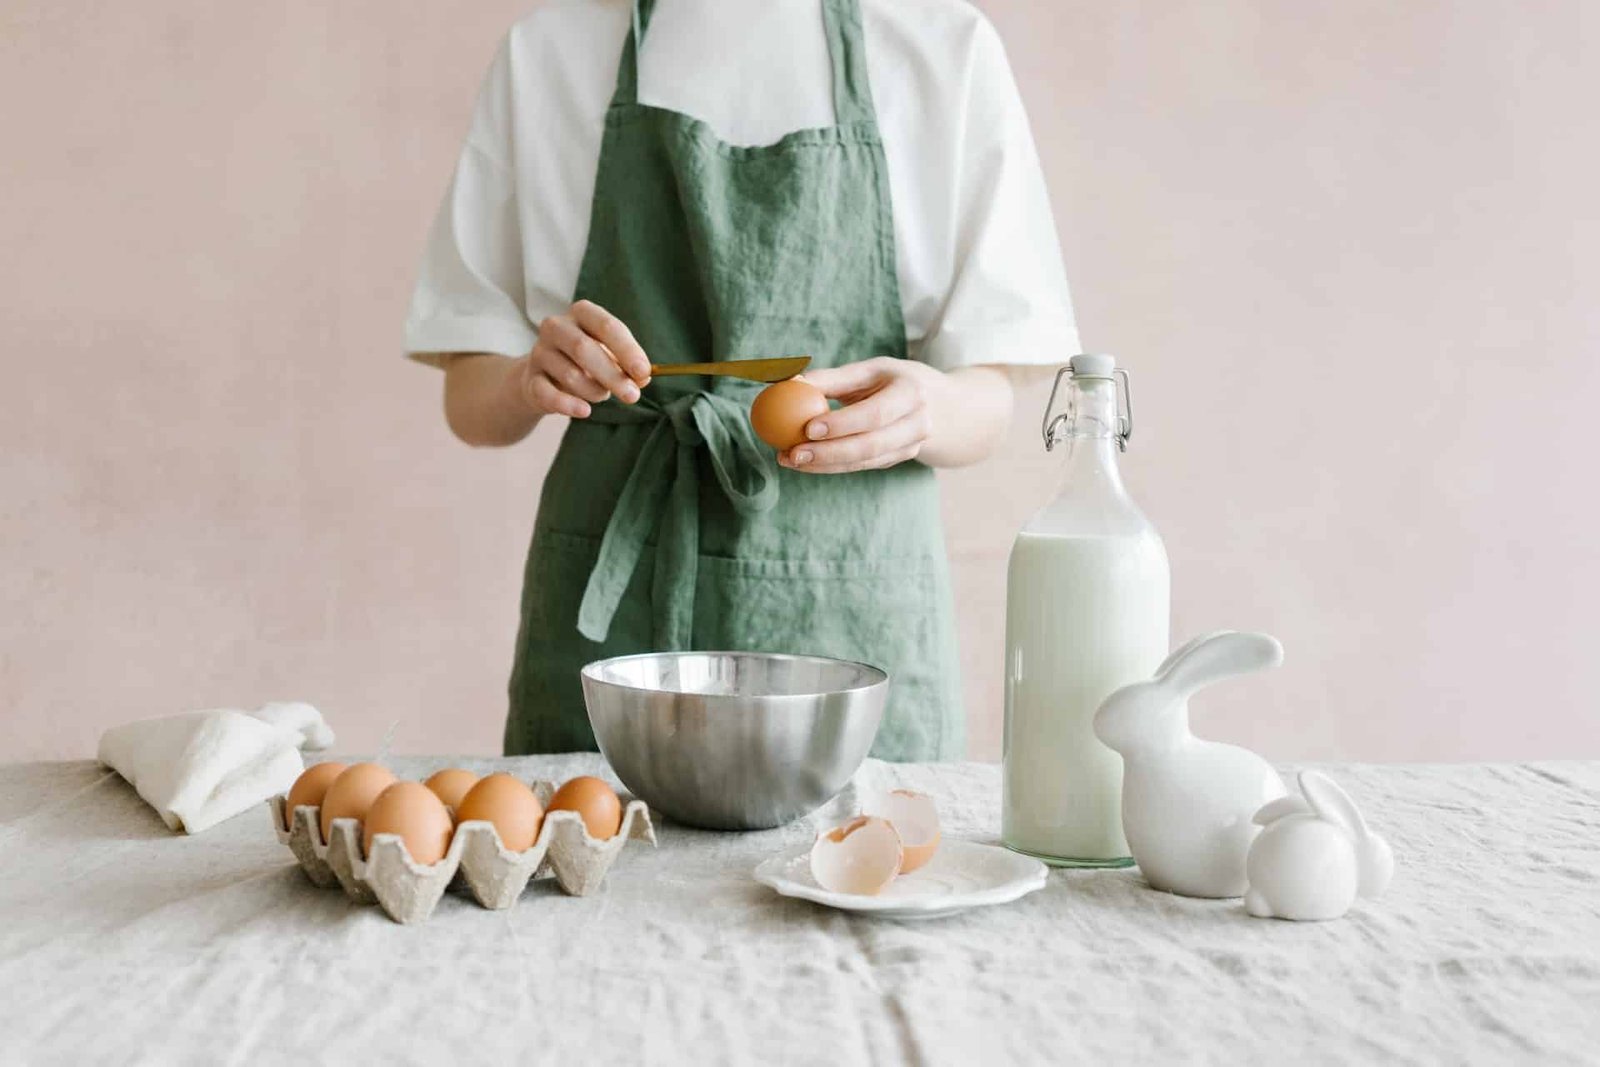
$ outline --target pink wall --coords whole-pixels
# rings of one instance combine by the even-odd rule
[[[1600,755],[1589,605],[1600,591],[1594,483],[1600,379],[1597,22],[1583,1],[1305,4],[1212,0],[1153,5],[987,0],[1013,58],[1048,168],[1086,341],[1132,366],[1139,421],[1128,477],[1165,535],[1174,566],[1176,633],[1218,626],[1266,628],[1284,638],[1290,660],[1279,674],[1199,707],[1199,727],[1285,757],[1428,759]],[[321,704],[350,748],[373,747],[393,721],[399,751],[497,751],[522,552],[553,427],[519,450],[475,453],[452,442],[439,415],[438,377],[398,360],[399,327],[423,233],[451,165],[477,75],[521,1],[79,5],[13,0],[1,18],[0,341],[7,381],[0,418],[0,759],[86,756],[107,723],[194,707],[298,696]],[[997,754],[1004,559],[1014,529],[1050,492],[1053,464],[1035,444],[1039,395],[1026,397],[1005,456],[947,479],[976,756]]]

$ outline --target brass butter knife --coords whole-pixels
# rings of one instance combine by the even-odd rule
[[[694,375],[727,376],[758,382],[775,382],[791,378],[803,371],[811,361],[809,356],[757,359],[743,359],[704,363],[668,364],[651,364],[651,376]]]

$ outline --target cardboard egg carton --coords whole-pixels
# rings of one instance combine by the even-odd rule
[[[505,850],[492,823],[476,820],[458,824],[445,856],[432,866],[413,862],[398,834],[375,834],[370,855],[363,855],[361,822],[350,817],[332,821],[328,842],[321,841],[319,807],[302,806],[295,810],[292,826],[285,820],[286,795],[279,795],[268,800],[279,842],[287,844],[311,882],[320,887],[341,886],[349,898],[359,903],[377,903],[395,922],[416,923],[428,918],[448,887],[465,888],[483,907],[498,910],[513,906],[530,880],[542,873],[551,872],[564,892],[578,897],[595,891],[627,841],[637,839],[655,845],[656,839],[648,808],[642,801],[625,796],[621,827],[608,841],[591,837],[579,812],[547,810],[536,843],[521,854]],[[556,789],[555,783],[539,780],[530,784],[546,809]]]

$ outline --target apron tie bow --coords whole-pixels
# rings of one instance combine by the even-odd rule
[[[591,641],[603,642],[653,530],[658,532],[652,591],[656,651],[685,650],[692,637],[693,607],[699,551],[699,485],[697,456],[704,447],[718,484],[737,514],[752,515],[771,509],[778,500],[778,473],[773,454],[757,440],[748,422],[746,405],[728,396],[698,391],[661,403],[647,397],[633,406],[610,401],[594,407],[590,417],[593,422],[616,425],[652,425],[607,526],[578,611],[578,630]]]

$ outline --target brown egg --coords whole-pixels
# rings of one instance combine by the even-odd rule
[[[424,785],[436,794],[443,803],[453,809],[459,808],[463,797],[480,779],[478,775],[466,770],[453,768],[439,771],[425,780]]]
[[[324,842],[328,841],[333,820],[340,818],[365,819],[368,810],[380,793],[395,781],[395,776],[386,768],[378,764],[369,762],[352,765],[339,774],[328,787],[321,806],[320,826]]]
[[[363,822],[363,851],[370,856],[375,834],[388,833],[400,836],[411,859],[422,866],[432,865],[442,859],[448,849],[453,831],[450,815],[437,795],[424,785],[415,782],[399,781],[389,785],[372,803]]]
[[[812,420],[829,412],[828,400],[820,390],[799,376],[769,386],[757,395],[751,406],[750,421],[756,435],[776,450],[786,451],[806,441],[805,427]]]
[[[584,776],[572,779],[560,787],[551,800],[549,811],[568,810],[579,813],[590,835],[601,840],[612,838],[619,831],[622,815],[622,808],[619,798],[607,783],[595,777]]]
[[[310,767],[299,776],[288,792],[285,807],[285,816],[292,826],[294,811],[301,806],[319,807],[332,781],[347,768],[345,764],[336,762],[323,762]]]
[[[537,839],[545,814],[537,796],[528,785],[506,773],[496,773],[483,778],[467,792],[456,809],[457,824],[475,820],[488,821],[494,825],[504,848],[513,852],[522,852],[533,846]]]

